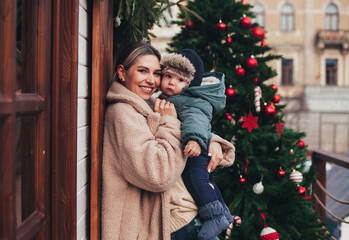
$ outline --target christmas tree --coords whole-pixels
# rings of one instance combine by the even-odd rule
[[[176,23],[183,26],[182,30],[173,38],[168,50],[174,52],[184,48],[194,49],[203,59],[206,71],[216,71],[225,73],[225,78],[227,101],[226,107],[220,114],[215,116],[213,122],[213,132],[233,142],[236,148],[236,158],[235,163],[232,167],[216,171],[216,180],[233,215],[241,217],[241,226],[234,226],[228,236],[222,235],[221,238],[238,239],[280,239],[285,240],[308,239],[327,239],[324,223],[320,223],[318,214],[312,210],[313,205],[311,201],[312,184],[315,180],[315,170],[306,164],[307,160],[306,156],[307,146],[301,139],[306,135],[284,127],[284,116],[282,112],[284,105],[280,105],[280,96],[276,85],[267,81],[277,75],[267,62],[281,57],[268,53],[271,49],[267,44],[264,29],[252,21],[254,17],[250,6],[243,1],[225,0],[198,0],[188,2],[187,8],[199,15],[202,19],[195,16],[181,13]]]

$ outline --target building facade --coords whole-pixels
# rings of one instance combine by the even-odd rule
[[[266,29],[266,41],[275,53],[283,56],[283,58],[272,63],[273,68],[277,71],[278,75],[271,81],[279,86],[279,92],[282,97],[282,103],[287,103],[285,110],[286,127],[296,128],[307,133],[306,141],[310,149],[321,149],[342,154],[346,153],[349,149],[349,34],[349,1],[343,0],[309,0],[305,1],[297,0],[293,1],[283,0],[249,0],[249,4],[253,5],[253,11],[256,16],[255,20]]]
[[[272,52],[284,57],[269,64],[277,71],[278,75],[269,82],[278,85],[279,93],[282,97],[282,104],[286,103],[285,113],[286,127],[304,131],[307,135],[305,139],[309,149],[321,149],[337,153],[343,154],[349,151],[349,0],[248,0],[247,3],[253,6],[252,10],[256,17],[252,20],[264,27],[266,34],[266,43],[272,48]],[[151,43],[165,53],[167,44],[179,29],[177,25],[168,27],[155,28],[154,32],[157,37]],[[176,16],[177,9],[173,9],[173,16]]]

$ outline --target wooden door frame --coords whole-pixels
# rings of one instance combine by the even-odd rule
[[[109,81],[113,76],[113,0],[95,0],[93,3],[92,39],[92,81],[91,104],[91,174],[90,209],[90,239],[97,240],[101,238],[101,225],[100,221],[101,215],[101,175],[103,143],[103,131],[105,107],[105,98]]]
[[[14,211],[15,207],[15,200],[14,196],[15,190],[15,182],[14,161],[10,161],[14,158],[15,146],[7,145],[4,144],[14,142],[14,134],[13,134],[15,126],[15,114],[11,105],[11,103],[15,97],[15,93],[13,85],[6,81],[8,79],[16,79],[16,73],[15,46],[16,38],[15,31],[12,32],[8,29],[16,29],[16,4],[12,1],[0,1],[0,15],[2,16],[0,20],[0,102],[4,107],[0,109],[2,114],[7,114],[8,118],[5,119],[5,123],[0,125],[0,150],[0,197],[1,201],[0,210],[0,238],[8,239],[12,238],[16,234],[15,217]],[[6,62],[6,66],[1,64]],[[3,150],[3,145],[6,146]]]
[[[76,221],[77,210],[76,206],[77,202],[77,114],[78,86],[78,42],[79,32],[78,28],[79,14],[79,0],[53,0],[53,22],[52,30],[53,36],[52,53],[53,57],[52,76],[52,180],[52,230],[51,239],[77,239],[77,219]]]
[[[41,9],[46,8],[38,14],[37,19],[41,27],[35,32],[40,48],[35,52],[36,60],[41,65],[46,64],[50,65],[41,72],[37,72],[39,79],[48,79],[52,82],[48,86],[40,85],[38,94],[51,99],[46,101],[50,105],[46,108],[51,117],[52,122],[48,121],[47,125],[51,125],[51,141],[45,139],[43,144],[48,147],[41,153],[49,157],[41,164],[49,165],[49,170],[40,173],[51,177],[44,182],[35,182],[35,185],[44,184],[50,188],[48,191],[45,187],[45,196],[39,197],[49,199],[47,206],[38,205],[38,209],[45,208],[48,214],[42,222],[47,225],[44,231],[48,230],[46,234],[40,239],[76,239],[76,204],[77,130],[78,37],[78,18],[79,0],[47,0],[35,3]],[[2,0],[0,4],[1,15],[0,24],[0,63],[7,63],[0,66],[0,79],[13,79],[13,82],[6,81],[0,84],[0,101],[5,108],[1,109],[3,115],[7,115],[6,122],[6,128],[0,128],[0,141],[2,149],[7,149],[0,152],[0,195],[1,199],[0,212],[0,238],[11,239],[29,238],[36,230],[40,230],[41,218],[35,218],[34,224],[29,225],[23,224],[23,229],[17,237],[14,211],[15,207],[14,161],[15,157],[15,146],[13,138],[15,125],[14,121],[15,115],[13,104],[15,97],[15,57],[16,1],[10,0]],[[18,105],[31,109],[29,105]],[[50,62],[45,62],[48,56]],[[40,97],[35,100],[40,102]]]

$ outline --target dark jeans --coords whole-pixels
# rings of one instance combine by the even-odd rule
[[[197,207],[201,207],[206,204],[213,201],[218,200],[224,205],[225,205],[222,195],[214,181],[214,177],[212,173],[210,174],[208,173],[207,168],[210,158],[208,155],[208,151],[203,151],[198,157],[188,158],[185,168],[182,174],[183,181],[186,187],[196,203]],[[209,140],[206,148],[208,149],[209,145]]]
[[[199,217],[197,216],[188,224],[175,232],[171,234],[171,240],[196,240],[197,238],[198,233],[202,225],[202,224]],[[219,240],[219,238],[217,237],[212,240]]]

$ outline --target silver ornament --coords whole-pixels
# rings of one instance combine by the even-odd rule
[[[264,187],[262,183],[263,182],[258,182],[260,183],[256,183],[253,187],[253,189],[254,193],[259,194],[260,194],[264,191]]]

